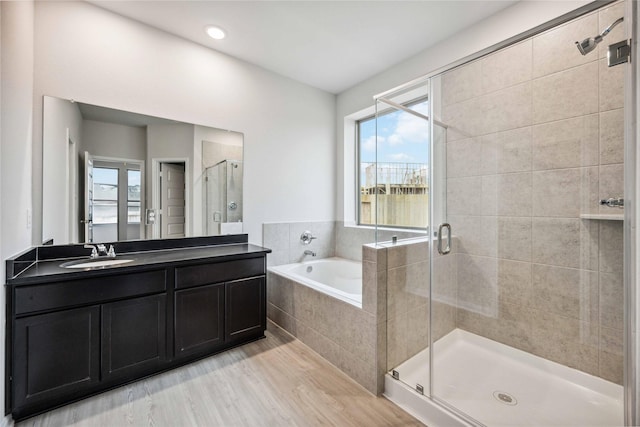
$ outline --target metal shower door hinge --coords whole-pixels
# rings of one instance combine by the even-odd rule
[[[631,61],[630,60],[631,52],[630,44],[631,46],[631,41],[623,40],[623,41],[609,45],[607,54],[608,64],[609,68],[610,67]]]
[[[398,371],[394,370],[392,370],[392,376],[395,380],[399,380],[400,379],[400,375]]]
[[[418,384],[416,384],[416,390],[419,394],[424,395],[424,387],[422,385]]]

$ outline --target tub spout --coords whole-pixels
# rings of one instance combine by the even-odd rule
[[[305,250],[304,253],[304,255],[312,255],[310,256],[314,257],[316,256],[316,252],[309,250]]]

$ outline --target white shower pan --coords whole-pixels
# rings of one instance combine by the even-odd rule
[[[434,343],[434,396],[454,407],[483,424],[490,427],[499,426],[623,426],[623,387],[605,380],[462,330],[457,329]],[[387,374],[385,378],[385,396],[429,425],[466,425],[452,419],[428,398],[418,394],[404,383],[414,387],[419,383],[428,394],[429,380],[428,369],[429,351],[428,348],[394,369],[399,372],[401,382]]]

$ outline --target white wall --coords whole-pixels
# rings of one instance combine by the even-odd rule
[[[348,223],[353,220],[355,177],[352,169],[355,160],[353,144],[344,143],[346,138],[353,139],[353,127],[345,124],[344,118],[374,105],[373,96],[391,89],[404,83],[436,71],[456,61],[537,26],[591,2],[589,1],[565,1],[557,2],[535,1],[521,1],[510,7],[454,36],[363,82],[338,95],[336,110],[336,137],[337,141],[336,154],[337,173],[336,192],[336,220],[343,220]]]
[[[81,143],[82,121],[82,116],[77,105],[57,98],[47,97],[44,101],[44,108],[47,114],[43,115],[43,159],[47,159],[43,164],[43,189],[42,202],[48,213],[43,217],[42,234],[42,240],[54,239],[54,244],[65,244],[76,239],[79,225],[76,221],[73,228],[69,217],[77,217],[77,208],[71,209],[71,199],[75,200],[77,205],[78,196],[70,193],[69,184],[70,174],[74,174],[77,184],[78,174],[69,161],[69,139],[74,142],[73,150],[76,158]]]
[[[240,132],[245,135],[245,230],[252,242],[262,243],[261,223],[269,221],[312,220],[333,220],[335,210],[335,96],[299,83],[230,57],[106,11],[84,2],[37,2],[35,6],[36,30],[35,34],[34,161],[34,211],[39,212],[38,196],[41,191],[41,97],[45,94],[92,104]],[[40,236],[40,218],[37,214],[33,236]]]
[[[31,209],[31,158],[33,113],[32,109],[34,62],[33,40],[34,22],[34,8],[31,2],[0,2],[1,16],[0,28],[2,45],[1,54],[1,91],[0,119],[2,123],[0,138],[0,170],[2,170],[0,207],[1,217],[0,231],[2,238],[0,245],[2,277],[5,273],[4,260],[31,245],[31,230],[28,223],[28,213]],[[1,327],[0,352],[0,371],[4,372],[5,293],[0,291],[0,323]],[[0,401],[4,402],[4,387],[0,387]]]
[[[83,120],[82,133],[82,141],[81,150],[86,151],[95,156],[118,158],[144,161],[146,157],[146,128],[123,125],[90,120]]]

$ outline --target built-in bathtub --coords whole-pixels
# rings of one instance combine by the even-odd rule
[[[271,267],[268,269],[277,274],[360,308],[362,308],[362,263],[342,258],[329,258]]]
[[[363,284],[363,263],[342,258],[326,258],[322,259],[311,259],[303,262],[269,267],[267,284],[268,318],[300,340],[374,394],[381,394],[384,365],[379,366],[378,347],[382,348],[384,336],[379,330],[375,308],[377,303],[371,296],[377,296],[375,280]]]

